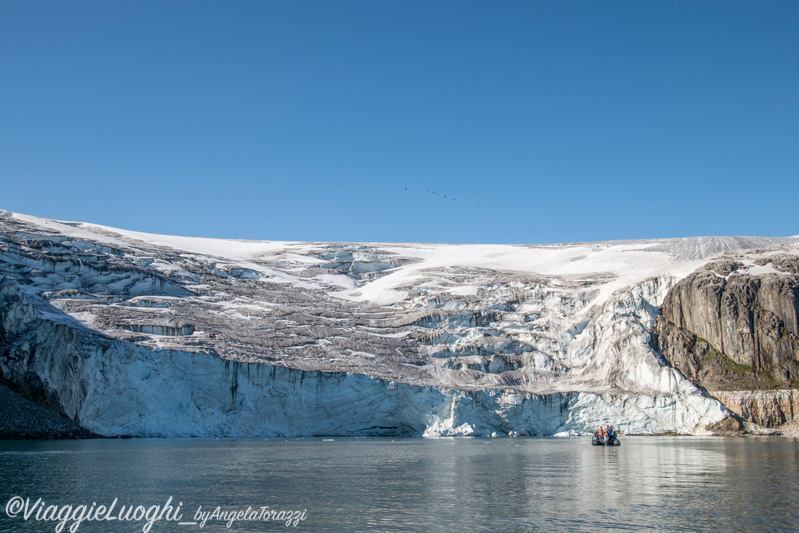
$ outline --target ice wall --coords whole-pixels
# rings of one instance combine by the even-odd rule
[[[36,384],[50,403],[58,405],[65,414],[93,432],[108,435],[163,436],[303,436],[326,435],[348,436],[423,435],[546,435],[588,432],[598,424],[613,424],[625,433],[696,432],[725,416],[719,405],[689,389],[665,395],[566,393],[536,395],[504,390],[461,391],[449,388],[411,385],[352,373],[305,371],[264,364],[230,361],[208,354],[155,349],[105,338],[83,327],[44,320],[35,302],[15,285],[5,282],[0,289],[0,302],[3,308],[3,343],[10,347],[2,362],[3,375],[12,382]]]

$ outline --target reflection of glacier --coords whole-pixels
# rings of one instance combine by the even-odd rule
[[[677,280],[721,251],[770,245],[790,246],[791,239],[712,238],[538,246],[365,245],[228,241],[158,236],[5,213],[0,219],[0,300],[3,376],[28,395],[55,406],[90,429],[105,434],[166,435],[394,435],[549,434],[586,431],[599,424],[613,423],[626,432],[695,432],[724,417],[725,410],[660,361],[647,342],[667,289]]]
[[[730,474],[730,457],[736,457],[736,452],[725,449],[721,441],[711,437],[687,440],[681,437],[660,437],[656,439],[628,437],[620,449],[564,446],[563,457],[555,472],[568,481],[568,496],[576,509],[600,508],[604,515],[608,509],[623,509],[632,505],[630,518],[598,529],[603,530],[619,530],[618,523],[623,523],[626,529],[640,531],[651,528],[657,531],[708,531],[723,530],[724,526],[716,528],[704,516],[701,528],[690,524],[691,519],[697,520],[695,513],[682,513],[687,499],[702,500],[704,505],[718,504],[718,490],[729,490]],[[590,522],[584,522],[580,530],[596,530],[596,519]],[[652,520],[652,509],[663,513],[661,518]],[[665,517],[669,519],[668,525],[656,524]],[[619,514],[614,512],[613,520],[619,520]]]

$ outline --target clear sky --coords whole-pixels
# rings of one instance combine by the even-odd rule
[[[79,220],[155,233],[268,240],[541,243],[705,235],[794,235],[799,233],[799,2],[671,2],[267,1],[6,1],[0,2],[0,208],[64,220]]]

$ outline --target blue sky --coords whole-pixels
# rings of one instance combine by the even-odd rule
[[[541,243],[705,235],[794,235],[799,233],[796,187],[799,165],[799,2],[500,2],[290,1],[52,2],[0,1],[0,208],[53,218],[86,221],[142,231],[182,235],[273,240],[510,243]]]

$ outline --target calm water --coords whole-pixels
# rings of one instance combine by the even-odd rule
[[[203,526],[164,520],[152,524],[152,532],[249,531],[628,531],[799,531],[799,439],[627,438],[619,448],[591,447],[588,439],[422,439],[197,440],[0,441],[0,532],[54,531],[59,522],[9,517],[6,511],[13,496],[39,498],[60,510],[69,505],[109,505],[116,498],[119,506],[162,506],[171,495],[175,506],[181,501],[182,522],[194,520],[197,509],[231,511],[267,506],[276,511],[306,510],[305,520],[292,527],[276,521],[256,520],[233,522],[228,530],[225,522],[210,520]],[[142,532],[147,521],[135,522],[82,522],[77,532]]]

